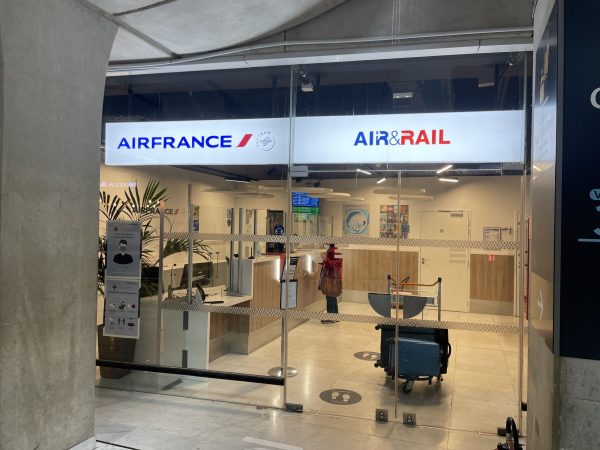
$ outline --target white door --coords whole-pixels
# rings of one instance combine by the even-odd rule
[[[421,247],[421,283],[430,283],[435,281],[438,277],[442,277],[442,310],[468,312],[469,308],[469,286],[468,282],[469,258],[468,248]],[[469,240],[469,216],[467,211],[422,211],[421,216],[421,239],[438,240]]]

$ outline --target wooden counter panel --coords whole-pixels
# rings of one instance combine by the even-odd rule
[[[474,299],[489,300],[507,302],[513,302],[514,298],[514,278],[515,260],[513,255],[501,255],[471,254],[470,279],[470,297]]]
[[[275,277],[276,260],[254,265],[253,283],[253,298],[250,303],[251,308],[262,308],[279,309],[279,298],[280,286],[278,281]],[[269,324],[281,319],[273,317],[249,316],[249,332],[251,333]]]
[[[241,333],[248,334],[249,326],[249,316],[234,314],[211,313],[210,320],[210,339],[214,339],[225,335],[230,332]],[[236,306],[243,307],[250,307],[250,301],[242,303]]]
[[[296,278],[298,281],[298,288],[297,309],[305,309],[310,306],[319,299],[320,293],[318,290],[318,284],[320,273],[320,266],[318,262],[312,261],[311,273],[307,273],[305,269],[306,267],[306,257],[300,257],[298,268],[296,274]]]
[[[389,272],[395,279],[397,252],[392,250],[376,250],[342,249],[343,265],[343,289],[373,292],[386,292],[387,288],[387,281],[386,277]],[[411,282],[418,282],[418,252],[412,252],[402,251],[398,254],[400,259],[400,269],[399,280],[409,275]]]

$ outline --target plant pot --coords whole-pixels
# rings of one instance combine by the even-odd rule
[[[135,339],[124,338],[103,336],[104,325],[102,324],[97,326],[98,340],[98,349],[99,359],[114,361],[129,362],[133,362],[134,358],[136,341]],[[131,373],[131,370],[127,369],[110,368],[106,367],[100,367],[100,374],[102,378],[106,378],[119,379]]]

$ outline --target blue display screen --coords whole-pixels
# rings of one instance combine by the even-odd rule
[[[297,192],[292,192],[292,206],[295,207],[295,206],[300,207],[302,206],[307,207],[319,207],[319,199],[310,197],[307,193]]]

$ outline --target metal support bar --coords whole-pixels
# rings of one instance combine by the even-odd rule
[[[163,261],[164,245],[164,220],[165,216],[164,211],[164,205],[161,205],[159,212],[159,250],[158,248],[159,256],[158,285],[157,300],[157,311],[156,334],[155,359],[155,364],[160,364],[161,337],[162,333],[162,312],[163,290],[164,289],[163,282],[163,277],[164,265]]]
[[[284,377],[276,377],[229,372],[188,368],[184,368],[168,366],[139,363],[115,361],[96,359],[96,366],[101,367],[106,367],[158,373],[162,373],[169,374],[228,380],[280,386],[284,385]]]

